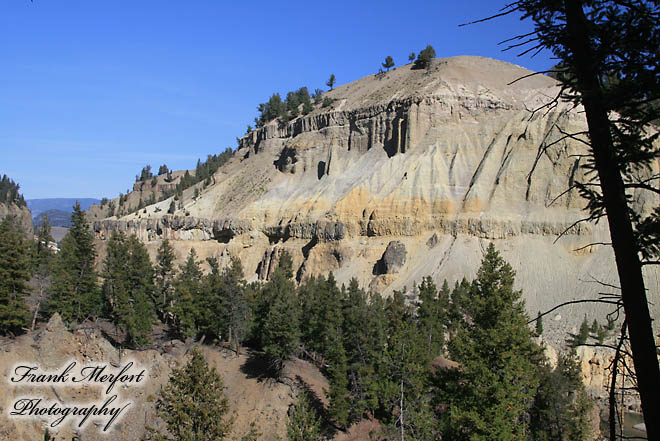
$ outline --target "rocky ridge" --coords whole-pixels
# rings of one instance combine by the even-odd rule
[[[7,216],[12,216],[16,218],[24,231],[29,235],[33,235],[33,226],[32,219],[30,211],[27,207],[22,207],[15,204],[8,204],[0,203],[0,219],[1,219]]]

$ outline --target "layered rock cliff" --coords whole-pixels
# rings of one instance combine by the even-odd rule
[[[168,216],[169,199],[128,216],[95,221],[94,228],[101,245],[115,228],[139,235],[154,254],[162,237],[173,239],[181,259],[193,246],[202,257],[214,256],[227,263],[230,256],[240,256],[249,279],[263,278],[282,249],[291,252],[299,277],[332,271],[340,283],[355,277],[365,286],[388,295],[393,289],[410,288],[428,274],[439,282],[474,276],[487,242],[492,241],[517,272],[517,286],[523,290],[529,312],[534,315],[566,300],[593,298],[606,288],[597,282],[616,284],[616,273],[610,249],[589,243],[608,241],[607,224],[575,223],[585,217],[583,200],[573,191],[567,191],[576,180],[584,179],[584,144],[564,135],[586,129],[583,113],[563,102],[543,109],[559,92],[555,80],[510,64],[474,56],[435,60],[429,70],[412,70],[410,65],[398,68],[381,77],[370,76],[324,94],[335,101],[283,126],[274,121],[243,137],[233,158],[215,174],[212,186],[187,189],[183,196],[180,209]],[[561,342],[569,331],[575,331],[584,315],[601,320],[607,310],[585,305],[560,310],[544,323],[550,339]],[[394,241],[400,257],[394,271],[383,270],[384,254]],[[646,273],[651,300],[658,298],[658,272],[652,267]],[[657,198],[635,194],[635,201],[643,211],[658,205]],[[660,316],[657,300],[652,308],[655,317]]]

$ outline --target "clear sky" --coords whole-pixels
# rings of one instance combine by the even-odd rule
[[[497,42],[531,30],[531,24],[512,16],[465,27],[457,25],[493,14],[506,3],[490,0],[437,1],[278,1],[164,0],[4,0],[0,2],[0,174],[5,173],[19,183],[26,199],[52,197],[114,197],[132,187],[135,176],[146,163],[157,169],[163,162],[173,169],[194,168],[197,159],[233,147],[257,114],[256,107],[274,92],[285,93],[305,85],[311,90],[322,87],[332,72],[340,85],[377,72],[386,55],[392,55],[397,65],[407,64],[407,55],[432,44],[438,56],[478,55],[501,59],[539,71],[554,64],[548,55],[516,57],[516,52],[503,52]]]

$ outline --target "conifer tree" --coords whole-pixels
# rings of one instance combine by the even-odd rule
[[[287,252],[283,252],[279,259],[279,263],[269,282],[264,285],[261,294],[262,298],[260,310],[263,318],[260,328],[261,342],[271,370],[278,376],[281,372],[285,363],[297,350],[299,346],[299,313],[300,309],[293,282],[292,264],[291,257]]]
[[[199,333],[209,337],[211,341],[221,339],[224,335],[227,329],[225,321],[220,319],[224,316],[224,304],[225,288],[221,281],[218,259],[211,257],[206,259],[210,267],[210,272],[202,277],[200,302],[198,306],[199,313],[197,317],[197,324]]]
[[[343,335],[342,328],[343,324],[341,291],[337,287],[334,276],[331,272],[326,281],[322,281],[323,286],[320,306],[319,310],[322,326],[320,330],[321,350],[329,365],[328,371],[330,388],[329,399],[329,414],[339,427],[346,427],[348,423],[350,406],[348,398],[347,359],[343,343]]]
[[[407,321],[411,320],[414,312],[413,308],[408,304],[406,302],[406,287],[401,291],[395,290],[391,296],[385,300],[385,312],[387,319],[387,330],[390,335],[402,328]]]
[[[420,52],[415,61],[413,68],[418,69],[428,68],[431,64],[431,60],[435,58],[436,53],[433,47],[427,44],[427,47]]]
[[[579,329],[578,334],[573,336],[571,343],[571,346],[574,348],[578,346],[583,345],[587,342],[591,334],[591,329],[588,323],[586,313]]]
[[[174,294],[169,311],[172,317],[174,333],[182,338],[194,337],[197,332],[197,323],[199,315],[199,310],[198,308],[201,296],[202,280],[202,274],[195,250],[192,247],[186,261],[179,269],[178,275],[174,283]]]
[[[540,349],[533,343],[520,292],[513,290],[514,272],[509,264],[504,261],[491,243],[483,259],[469,296],[464,299],[464,308],[469,318],[459,329],[456,335],[449,344],[451,358],[461,364],[461,369],[444,378],[439,374],[439,389],[449,409],[442,415],[447,438],[459,440],[486,440],[521,439],[528,436],[528,425],[525,419],[538,385],[535,365],[540,358]]]
[[[326,280],[320,279],[321,296],[319,298],[320,302],[319,309],[319,322],[321,326],[319,330],[320,338],[320,346],[319,350],[327,357],[331,349],[335,348],[341,341],[342,327],[342,303],[341,292],[337,286],[334,276],[331,272]]]
[[[416,56],[415,52],[411,52],[408,57],[408,61],[411,62],[413,62],[414,61]]]
[[[230,265],[220,272],[217,259],[213,258],[207,259],[212,271],[204,277],[203,288],[204,295],[202,297],[200,307],[200,332],[212,338],[225,338],[238,354],[250,327],[251,312],[246,293],[247,289],[240,260],[232,256]]]
[[[159,247],[156,259],[155,278],[155,287],[153,301],[160,319],[165,323],[167,311],[170,304],[173,293],[173,285],[176,272],[174,266],[175,256],[173,248],[170,244],[169,239],[165,238],[161,243]]]
[[[132,311],[127,322],[127,336],[131,345],[139,346],[149,341],[153,323],[155,318],[155,307],[152,300],[155,297],[154,270],[147,250],[144,244],[133,235],[128,238],[127,246],[129,254],[129,278],[131,289],[131,295]]]
[[[324,326],[322,312],[321,313],[322,298],[324,294],[324,278],[321,276],[317,279],[314,275],[303,280],[297,289],[302,315],[305,319],[301,321],[301,340],[306,350],[315,354],[322,352],[322,330]]]
[[[382,67],[387,69],[387,71],[395,65],[393,58],[391,56],[387,56],[382,64]]]
[[[246,294],[246,286],[241,261],[236,257],[232,257],[230,266],[224,269],[221,275],[221,282],[224,289],[222,300],[224,322],[226,323],[229,341],[237,353],[240,353],[241,345],[246,338],[251,318],[251,312],[249,303]]]
[[[540,337],[543,333],[543,321],[542,316],[540,311],[538,311],[535,327],[536,335]]]
[[[5,335],[9,333],[16,334],[20,333],[27,324],[29,311],[24,299],[28,292],[27,282],[30,278],[30,263],[27,248],[23,234],[8,216],[0,221],[0,334]]]
[[[334,342],[327,352],[327,356],[329,365],[328,369],[329,383],[330,387],[329,394],[329,402],[328,413],[331,419],[340,427],[347,427],[349,422],[351,411],[349,396],[347,373],[348,369],[346,355],[341,337],[341,331],[339,331]]]
[[[578,358],[574,350],[569,353],[560,353],[556,367],[553,369],[545,362],[539,370],[540,383],[534,399],[534,404],[530,411],[530,430],[532,437],[535,441],[561,441],[568,440],[581,441],[590,439],[589,410],[593,407],[593,403],[587,394],[581,376],[581,370]]]
[[[36,305],[33,314],[31,329],[32,331],[36,325],[36,321],[41,312],[42,303],[44,303],[45,297],[51,283],[50,274],[52,267],[52,263],[55,257],[54,251],[50,249],[49,244],[54,241],[51,232],[51,226],[47,215],[44,212],[41,223],[36,233],[36,237],[34,257],[34,267],[33,280]]]
[[[344,298],[343,315],[344,344],[347,360],[347,373],[349,393],[351,400],[351,411],[350,420],[359,420],[367,410],[373,414],[378,405],[378,387],[377,368],[380,364],[383,349],[386,342],[386,324],[385,313],[382,298],[378,295],[369,302],[366,293],[360,288],[356,279],[351,279],[347,292]]]
[[[329,90],[333,90],[333,88],[336,83],[336,78],[334,74],[331,74],[328,81],[327,80],[326,85],[331,89]]]
[[[446,279],[439,294],[431,277],[427,276],[422,281],[418,288],[419,294],[419,304],[417,313],[418,317],[418,325],[426,343],[427,351],[433,356],[441,355],[444,344],[444,335],[448,320],[449,296],[449,288]]]
[[[52,236],[52,231],[50,222],[46,213],[44,213],[36,235],[36,252],[37,266],[43,264],[47,264],[53,255],[53,253],[48,244],[55,241]]]
[[[469,295],[471,287],[466,278],[463,278],[460,283],[457,280],[451,295],[451,301],[449,309],[449,324],[448,328],[452,337],[455,333],[464,323],[465,312],[464,307],[466,299]]]
[[[387,347],[382,358],[379,383],[381,404],[385,412],[384,421],[391,438],[402,439],[416,439],[423,440],[437,439],[437,426],[432,410],[429,393],[430,379],[428,367],[431,357],[426,347],[426,341],[411,317],[401,323],[399,327],[394,329],[388,338]]]
[[[65,322],[81,321],[88,317],[100,314],[102,304],[100,291],[97,281],[97,273],[95,269],[96,250],[94,246],[92,233],[78,202],[76,202],[71,218],[72,226],[62,241],[60,249],[53,264],[52,279],[48,309],[50,313],[58,312]]]
[[[108,243],[107,253],[102,274],[104,281],[102,289],[108,315],[117,329],[125,333],[125,343],[134,346],[139,346],[148,342],[152,327],[153,317],[153,307],[151,301],[155,289],[153,282],[153,269],[146,248],[134,235],[128,238],[121,232],[114,232]]]
[[[286,426],[287,428],[287,437],[288,441],[318,441],[322,440],[320,432],[321,422],[314,409],[311,404],[311,399],[306,389],[299,392],[294,406],[289,411],[289,415]]]
[[[220,441],[228,439],[233,421],[229,414],[230,409],[223,390],[224,386],[222,378],[215,369],[209,367],[200,349],[194,347],[191,352],[191,357],[185,366],[174,369],[156,404],[159,416],[166,423],[168,435],[158,434],[155,439],[159,440],[184,441]]]

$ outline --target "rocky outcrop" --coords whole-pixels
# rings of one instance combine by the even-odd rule
[[[373,271],[375,275],[390,274],[397,273],[402,268],[406,261],[407,252],[404,244],[399,241],[391,241],[388,245],[381,258],[376,264]]]
[[[434,232],[432,236],[427,240],[426,245],[429,248],[433,248],[439,243],[439,239],[437,233]]]
[[[294,148],[284,147],[276,161],[274,161],[274,164],[280,172],[287,173],[295,173],[295,165],[297,161],[296,152]]]
[[[279,259],[282,253],[283,249],[275,247],[270,249],[265,252],[261,261],[257,269],[258,276],[259,280],[269,280],[272,273],[277,267],[279,263]]]
[[[9,216],[15,218],[18,223],[21,227],[25,233],[31,236],[33,233],[33,226],[31,214],[30,210],[26,207],[19,206],[15,204],[8,204],[0,203],[0,219]]]

